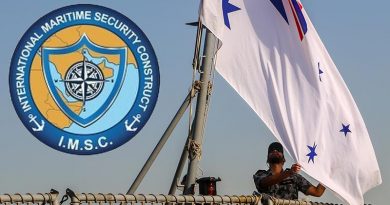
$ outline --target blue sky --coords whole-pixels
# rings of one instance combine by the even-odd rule
[[[192,0],[142,1],[3,1],[0,9],[1,29],[0,70],[0,113],[1,147],[0,193],[48,192],[52,187],[62,192],[68,187],[77,192],[104,192],[121,193],[126,192],[152,150],[187,94],[192,80],[192,60],[195,38],[195,28],[184,25],[197,19],[198,1]],[[40,17],[57,8],[78,3],[90,3],[105,6],[121,12],[132,20],[145,32],[152,44],[159,60],[161,83],[159,99],[153,114],[148,123],[136,137],[121,147],[107,153],[91,156],[77,156],[58,152],[43,144],[33,137],[22,124],[13,108],[9,95],[8,77],[10,60],[17,43],[25,31]],[[369,191],[365,196],[366,202],[374,204],[384,204],[390,187],[388,181],[390,177],[389,145],[390,87],[390,50],[390,24],[389,1],[381,0],[372,2],[359,0],[353,1],[339,1],[333,0],[323,1],[301,0],[319,34],[353,95],[368,128],[381,170],[383,180],[383,184]],[[214,88],[206,128],[202,158],[199,174],[203,176],[220,176],[222,180],[217,188],[220,194],[251,194],[255,188],[251,177],[258,168],[266,169],[265,157],[268,144],[275,139],[256,115],[223,79],[216,73],[214,80]],[[139,189],[138,193],[167,193],[187,135],[188,112],[177,127]],[[315,198],[314,201],[341,202],[328,191],[322,198]],[[285,166],[290,166],[292,162],[289,158]]]

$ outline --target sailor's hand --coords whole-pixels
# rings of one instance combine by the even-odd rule
[[[299,172],[301,169],[301,165],[297,163],[295,165],[294,163],[291,167],[291,171],[294,173],[299,173]]]
[[[320,183],[317,185],[317,189],[323,190],[323,191],[327,188],[325,186]]]

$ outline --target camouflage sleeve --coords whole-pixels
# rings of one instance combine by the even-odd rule
[[[253,176],[254,181],[256,188],[258,191],[258,192],[262,193],[266,193],[268,189],[267,188],[263,189],[260,187],[260,184],[263,179],[268,176],[267,171],[263,170],[258,170]]]
[[[300,191],[306,195],[306,193],[309,188],[309,187],[314,186],[311,183],[302,176],[298,174],[296,174],[296,183],[299,191]]]

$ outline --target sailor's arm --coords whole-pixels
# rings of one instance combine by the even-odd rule
[[[266,188],[273,185],[278,183],[282,181],[284,179],[290,176],[291,176],[290,171],[284,171],[279,174],[276,174],[268,176],[259,181],[259,186],[262,188]]]
[[[301,167],[299,164],[293,164],[291,168],[292,169],[282,171],[282,172],[278,174],[274,174],[263,178],[264,179],[259,180],[259,184],[260,188],[266,188],[275,184],[277,184],[284,180],[285,179],[300,171]]]
[[[317,197],[318,197],[322,196],[326,188],[320,183],[315,187],[316,186],[310,186],[306,192],[306,195],[311,195]]]

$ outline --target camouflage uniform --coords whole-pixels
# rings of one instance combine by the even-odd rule
[[[261,188],[259,185],[262,180],[272,174],[270,170],[266,171],[267,170],[258,170],[253,176],[253,177],[257,190],[261,193],[267,194],[274,197],[284,199],[298,199],[298,191],[302,191],[305,195],[308,188],[313,185],[312,184],[299,174],[294,174],[277,184],[275,184],[266,188]]]

